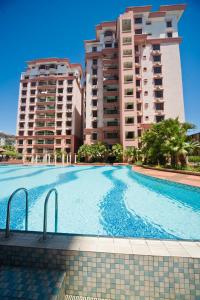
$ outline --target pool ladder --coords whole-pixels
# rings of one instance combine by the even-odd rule
[[[8,238],[9,238],[10,234],[10,218],[11,204],[12,200],[17,193],[21,191],[24,191],[25,195],[25,231],[28,231],[28,190],[25,188],[18,188],[12,193],[8,201],[7,208],[6,224],[5,237]],[[58,222],[58,193],[56,189],[54,188],[48,192],[48,193],[45,199],[44,206],[43,228],[43,240],[46,240],[47,238],[47,216],[48,202],[51,194],[54,192],[55,196],[55,231],[57,234]]]

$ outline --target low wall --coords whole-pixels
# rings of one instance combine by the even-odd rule
[[[68,237],[63,235],[55,236],[44,242],[40,241],[38,234],[22,234],[16,233],[14,237],[5,240],[3,233],[0,233],[0,265],[28,266],[39,268],[62,270],[66,271],[66,294],[80,296],[94,297],[106,299],[120,300],[127,299],[200,299],[200,255],[193,257],[185,252],[179,252],[183,254],[178,257],[176,249],[175,256],[170,255],[166,252],[162,255],[154,255],[154,250],[145,250],[141,248],[141,254],[134,254],[134,247],[127,250],[127,247],[113,249],[110,245],[111,239],[99,238],[78,237],[79,241],[79,246],[73,242],[73,238],[77,241],[77,237],[72,236]],[[127,241],[134,244],[134,239],[121,239],[124,246]],[[189,247],[196,250],[195,243],[190,242]],[[96,238],[98,242],[99,247],[94,248]],[[174,248],[177,242],[170,242]],[[162,251],[162,249],[155,249],[155,251]]]

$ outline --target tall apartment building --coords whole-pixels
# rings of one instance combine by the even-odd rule
[[[82,69],[81,64],[71,64],[68,59],[48,58],[50,59],[41,59],[29,61],[26,71],[21,75],[18,110],[17,131],[17,146],[18,152],[23,154],[25,160],[30,161],[37,158],[37,161],[45,161],[57,150],[73,154],[77,151],[77,148],[82,138],[82,91],[81,87]]]
[[[170,5],[168,6],[160,6],[159,10],[155,12],[151,11],[152,6],[134,7],[130,7],[114,21],[110,22],[104,22],[96,26],[96,39],[85,41],[86,61],[86,85],[84,105],[85,115],[84,128],[84,135],[85,143],[91,144],[100,141],[106,142],[109,146],[116,143],[120,143],[125,147],[136,146],[140,146],[140,138],[143,130],[150,127],[152,123],[159,122],[164,119],[179,117],[179,121],[184,121],[184,110],[181,69],[179,46],[181,39],[178,34],[178,23],[186,5]]]

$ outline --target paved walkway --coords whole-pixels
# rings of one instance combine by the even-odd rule
[[[165,179],[171,181],[189,185],[200,187],[200,176],[191,175],[176,173],[169,172],[158,170],[148,169],[137,166],[134,166],[133,169],[134,170],[137,172],[147,175],[162,179]]]

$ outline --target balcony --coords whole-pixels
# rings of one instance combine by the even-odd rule
[[[161,51],[159,50],[152,50],[151,53],[153,56],[156,55],[160,55],[161,53]]]

